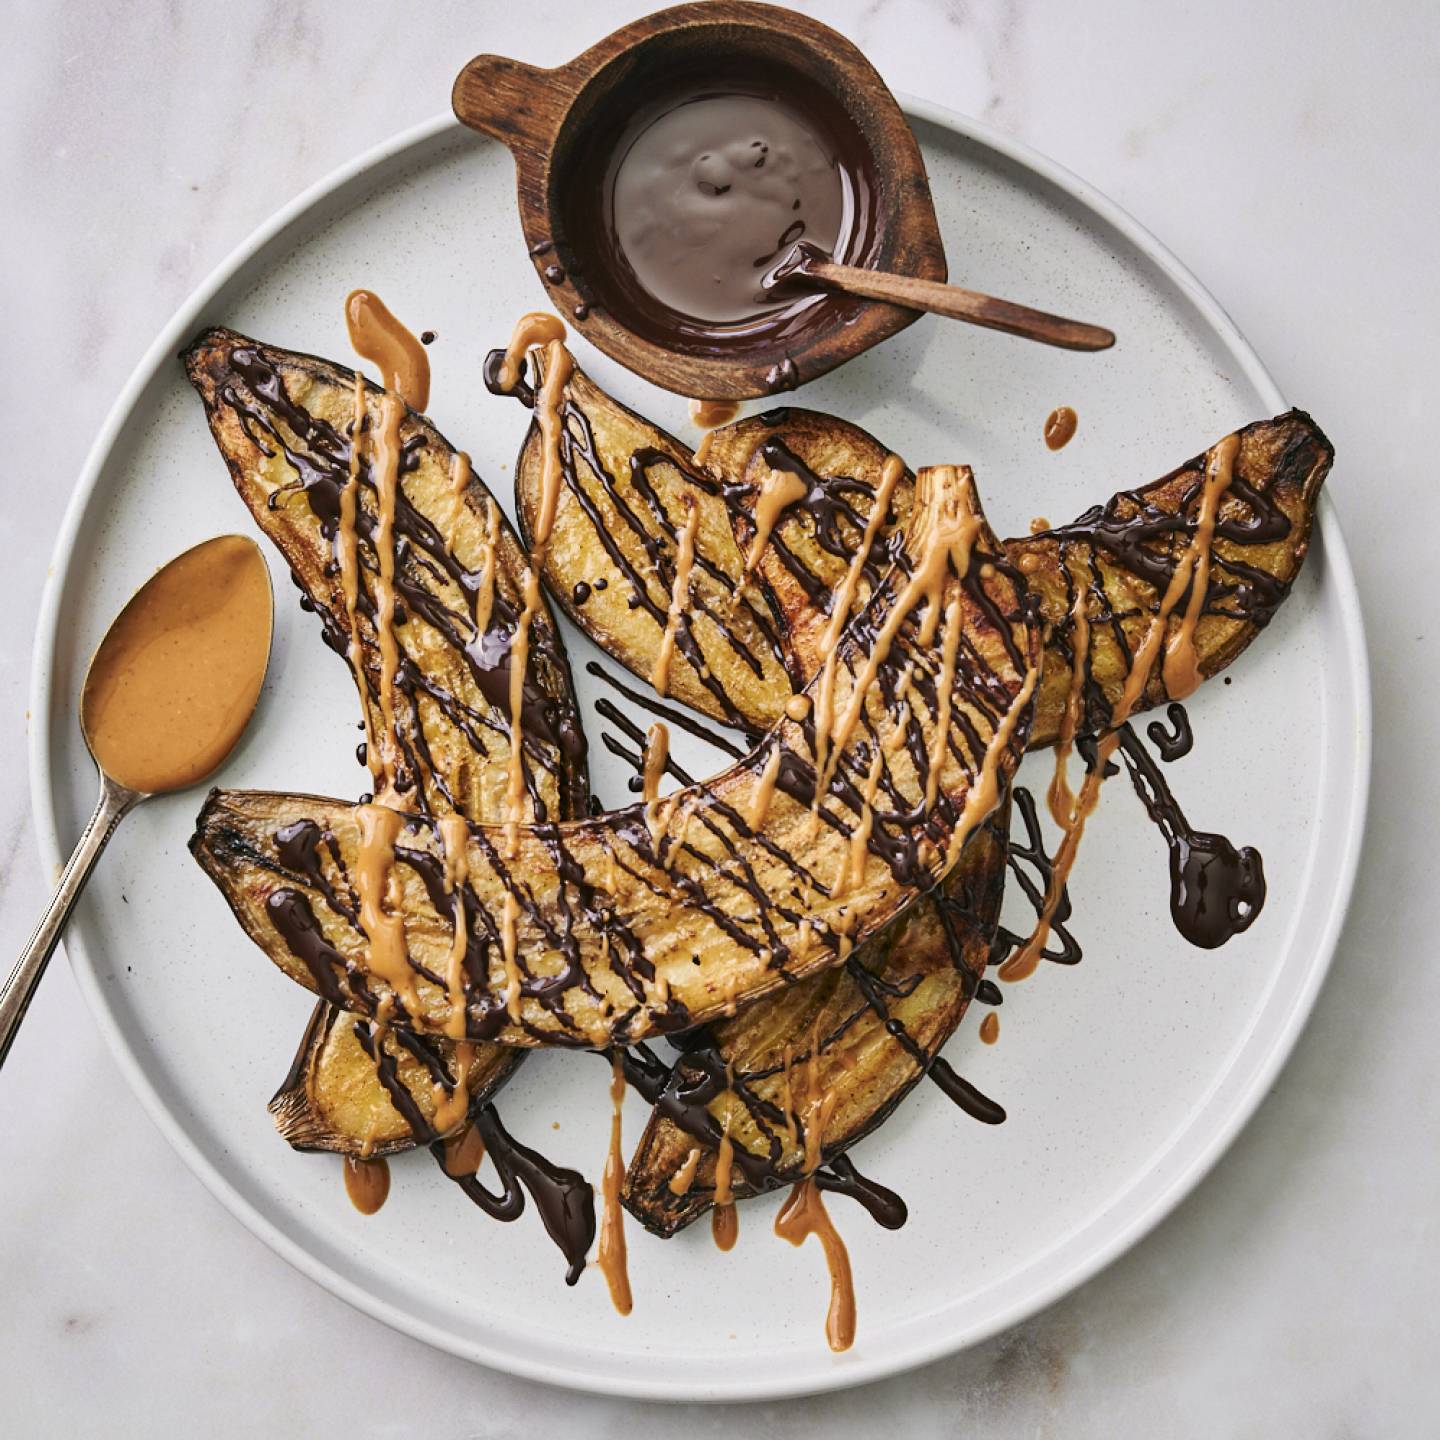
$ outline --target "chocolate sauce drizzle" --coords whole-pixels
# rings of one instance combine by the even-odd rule
[[[1023,839],[1017,837],[1012,822],[1007,863],[1012,876],[1037,916],[1043,914],[1045,898],[1054,871],[1053,858],[1047,850],[1033,794],[1026,787],[1014,786],[1012,792],[1014,809],[1019,813],[1024,831]],[[1068,928],[1072,908],[1067,889],[1063,890],[1051,923],[1050,940],[1041,957],[1055,964],[1074,965],[1082,960],[1082,950]],[[1029,937],[1002,926],[997,927],[989,962],[990,968],[997,968]],[[985,981],[976,992],[983,1003],[999,1003],[1002,993],[993,982]]]

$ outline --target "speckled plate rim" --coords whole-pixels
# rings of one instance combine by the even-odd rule
[[[1351,564],[1333,503],[1326,492],[1319,508],[1320,557],[1335,604],[1353,703],[1353,771],[1347,798],[1349,817],[1318,944],[1285,1012],[1261,1035],[1256,1029],[1232,1058],[1225,1077],[1247,1065],[1251,1073],[1218,1114],[1213,1112],[1218,1079],[1174,1140],[1155,1157],[1171,1173],[1137,1206],[1134,1188],[1089,1229],[1088,1243],[1073,1255],[1064,1241],[1041,1274],[1023,1275],[1013,1294],[977,1324],[944,1328],[900,1349],[851,1352],[843,1368],[826,1368],[827,1354],[791,1375],[702,1383],[651,1371],[569,1373],[432,1325],[315,1257],[247,1199],[209,1162],[148,1076],[112,1013],[90,956],[78,934],[66,946],[77,982],[118,1066],[158,1128],[211,1193],[254,1234],[290,1264],[357,1309],[440,1350],[544,1383],[595,1393],[668,1401],[734,1401],[785,1398],[842,1389],[905,1372],[990,1338],[1060,1299],[1140,1241],[1203,1180],[1255,1111],[1294,1048],[1333,958],[1350,900],[1363,842],[1371,766],[1371,693],[1363,623]],[[369,170],[461,127],[448,113],[397,134],[301,193],[238,246],[193,293],[149,348],[121,392],[91,448],[62,522],[40,608],[32,669],[29,752],[32,804],[41,859],[47,875],[56,873],[63,857],[51,784],[52,659],[72,555],[91,498],[113,448],[161,367],[168,366],[204,311],[239,271],[285,230]],[[1064,193],[1130,244],[1168,279],[1275,414],[1288,408],[1275,382],[1222,307],[1166,248],[1118,205],[1057,163],[985,124],[923,99],[901,95],[906,114],[993,152]]]

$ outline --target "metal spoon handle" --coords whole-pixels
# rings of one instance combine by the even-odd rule
[[[144,796],[102,775],[102,788],[98,804],[61,875],[56,890],[0,994],[0,1066],[4,1062],[71,911],[103,849],[123,816]]]

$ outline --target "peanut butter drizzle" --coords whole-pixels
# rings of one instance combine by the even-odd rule
[[[454,917],[451,947],[447,963],[446,986],[450,1007],[445,1026],[447,1033],[457,1041],[454,1058],[455,1084],[449,1091],[439,1080],[432,1083],[432,1092],[435,1107],[434,1128],[442,1136],[458,1128],[467,1118],[469,1106],[469,1079],[476,1052],[475,1045],[464,1038],[467,1030],[463,966],[468,939],[462,891],[468,877],[468,825],[462,816],[448,813],[437,820],[443,844],[445,890],[454,897]]]
[[[395,565],[394,524],[399,476],[400,452],[399,429],[405,405],[398,395],[387,390],[380,399],[380,419],[375,438],[373,473],[377,494],[378,515],[375,538],[378,567],[376,590],[376,631],[381,660],[381,673],[379,699],[382,723],[380,764],[383,775],[384,803],[390,803],[396,795],[397,760],[399,748],[395,716],[395,683],[399,662],[399,650],[394,631],[395,595]]]
[[[1070,613],[1072,633],[1072,670],[1055,746],[1055,769],[1047,794],[1047,803],[1055,823],[1063,829],[1068,826],[1075,811],[1075,798],[1068,779],[1068,760],[1082,717],[1084,684],[1088,663],[1090,635],[1087,590],[1083,582],[1072,580],[1075,585],[1075,596]]]
[[[706,400],[694,399],[689,402],[690,417],[695,425],[708,431],[724,426],[736,418],[740,410],[740,405],[738,401],[714,399]]]
[[[445,1030],[453,1039],[462,1040],[467,1032],[463,965],[468,939],[462,891],[469,875],[468,847],[469,827],[464,818],[455,813],[439,817],[438,823],[443,847],[445,889],[454,899],[452,941],[447,965],[446,986],[450,1007]]]
[[[860,817],[849,841],[848,870],[844,866],[831,893],[842,893],[847,883],[858,885],[863,881],[870,837],[873,829],[873,805],[884,766],[885,749],[877,745],[874,751],[862,792],[862,807]],[[942,680],[942,689],[948,682]],[[926,803],[933,804],[933,798]]]
[[[456,1043],[454,1055],[455,1085],[448,1091],[439,1081],[433,1084],[432,1090],[435,1106],[433,1123],[435,1131],[442,1136],[458,1129],[467,1119],[469,1108],[469,1079],[477,1048],[473,1042],[461,1040]]]
[[[452,455],[450,461],[450,506],[443,531],[447,545],[453,552],[455,535],[464,510],[464,504],[473,474],[470,458],[466,452],[457,450]]]
[[[628,1274],[626,1241],[624,1231],[624,1211],[619,1199],[625,1173],[625,1165],[621,1146],[622,1134],[622,1108],[627,1084],[618,1051],[612,1059],[612,1076],[610,1088],[612,1115],[609,1149],[602,1179],[603,1210],[596,1264],[605,1277],[614,1308],[621,1316],[631,1314],[633,1301]]]
[[[807,1177],[796,1184],[776,1219],[774,1229],[777,1236],[799,1247],[811,1234],[820,1238],[831,1280],[831,1295],[826,1324],[827,1341],[832,1351],[843,1352],[853,1346],[856,1330],[856,1304],[852,1273],[847,1249],[826,1209],[822,1195],[812,1177]]]
[[[937,797],[940,771],[949,737],[958,651],[962,625],[962,607],[958,591],[947,604],[942,643],[941,671],[937,686],[937,715],[935,731],[928,752],[929,769],[926,781],[925,806],[927,810],[933,807]]]
[[[390,1175],[387,1161],[383,1157],[368,1159],[347,1155],[344,1158],[344,1178],[346,1191],[356,1210],[365,1215],[373,1215],[381,1208],[387,1199],[390,1187]]]
[[[658,695],[664,696],[668,690],[670,670],[675,647],[678,627],[688,605],[690,580],[694,561],[696,536],[700,517],[699,510],[692,497],[686,494],[687,517],[678,537],[675,574],[666,623],[650,678],[652,686]]]
[[[390,311],[374,292],[356,288],[345,301],[345,314],[350,341],[356,352],[379,367],[384,388],[399,394],[412,409],[422,412],[428,404],[430,385],[430,369],[428,355],[423,345]]]
[[[782,748],[778,745],[773,745],[750,798],[746,815],[746,821],[752,831],[758,831],[765,821],[772,801],[782,762]]]
[[[367,414],[364,377],[358,369],[355,373],[352,411],[350,460],[346,482],[341,492],[335,544],[349,634],[347,655],[362,701],[363,720],[366,737],[366,762],[371,774],[373,790],[378,793],[383,789],[380,748],[374,733],[370,706],[362,700],[368,693],[368,683],[364,671],[358,625],[359,575],[357,523],[363,438]]]
[[[803,479],[792,471],[780,469],[768,469],[757,496],[753,516],[754,534],[744,562],[742,575],[736,589],[737,595],[749,581],[768,544],[775,525],[783,511],[792,504],[805,498],[808,493],[808,487]]]
[[[691,1147],[685,1160],[672,1176],[668,1184],[671,1193],[681,1197],[688,1194],[693,1185],[702,1153],[701,1147]]]
[[[960,580],[967,576],[972,548],[982,524],[973,504],[973,481],[968,467],[935,467],[921,470],[916,483],[916,508],[927,503],[926,491],[937,485],[937,475],[946,474],[959,482],[949,488],[946,505],[933,509],[920,558],[875,638],[840,719],[822,726],[822,713],[833,719],[835,701],[833,681],[835,649],[827,659],[826,674],[832,683],[822,686],[816,707],[817,797],[828,789],[839,754],[846,747],[863,711],[866,697],[908,616],[923,599],[927,605],[918,630],[921,645],[931,643],[939,622],[947,581],[951,568]],[[835,633],[845,624],[842,617]]]
[[[822,648],[828,651],[838,643],[839,636],[848,620],[865,567],[869,562],[878,533],[888,517],[894,489],[905,473],[904,462],[892,452],[885,460],[876,490],[872,507],[861,542],[835,595],[829,620],[821,642]]]
[[[811,702],[810,697],[802,692],[791,696],[784,704],[784,711],[788,718],[798,723],[803,721],[810,714]]]
[[[168,792],[197,782],[214,770],[234,748],[257,702],[268,661],[272,623],[269,573],[257,546],[241,536],[222,536],[192,548],[165,566],[129,601],[106,634],[85,677],[80,714],[86,739],[100,766],[119,783],[144,793]]]
[[[1047,445],[1052,451],[1061,449],[1068,443],[1075,433],[1078,422],[1077,414],[1071,407],[1061,406],[1053,410],[1047,418],[1044,427],[1044,438]]]
[[[485,1154],[485,1143],[478,1130],[467,1124],[462,1130],[445,1140],[443,1148],[445,1172],[453,1178],[463,1178],[476,1174]]]
[[[494,601],[499,539],[499,512],[493,498],[486,496],[487,516],[486,539],[479,580],[475,594],[475,624],[477,637],[484,635],[488,629]]]
[[[1107,730],[1096,743],[1095,760],[1067,816],[1056,817],[1062,831],[1041,913],[1028,940],[998,968],[1000,979],[1012,982],[1028,978],[1037,969],[1088,819],[1098,802],[1106,765],[1119,745],[1119,731],[1140,701],[1160,655],[1170,617],[1189,588],[1192,597],[1176,632],[1165,649],[1165,663],[1175,653],[1175,676],[1181,689],[1170,697],[1183,700],[1200,681],[1192,639],[1208,586],[1209,560],[1220,504],[1232,481],[1240,437],[1232,433],[1207,453],[1204,484],[1195,529],[1184,554],[1178,559],[1160,603],[1133,660]]]
[[[997,1042],[1000,1032],[1000,1021],[998,1013],[992,1010],[983,1017],[979,1029],[980,1040],[987,1045],[992,1045]]]
[[[415,973],[410,964],[402,914],[386,908],[393,874],[394,844],[404,822],[400,812],[384,804],[374,803],[357,806],[360,841],[355,868],[355,886],[359,901],[359,921],[369,943],[367,971],[390,986],[410,1016],[419,1015],[420,1006]]]
[[[530,625],[541,606],[539,578],[554,523],[563,477],[561,449],[564,422],[561,411],[564,390],[574,365],[564,344],[566,329],[558,317],[534,311],[522,317],[514,329],[496,379],[502,392],[512,390],[520,378],[520,367],[530,347],[545,345],[544,380],[537,390],[534,403],[535,419],[540,433],[542,465],[540,495],[533,528],[530,561],[523,582],[524,605],[510,647],[510,751],[506,825],[506,858],[515,858],[519,848],[519,828],[524,816],[523,736],[523,690],[528,661]],[[518,1021],[518,1008],[511,1013]]]
[[[651,724],[647,732],[642,761],[642,797],[647,808],[653,806],[658,802],[659,785],[668,761],[669,747],[669,731],[665,723],[658,721]]]

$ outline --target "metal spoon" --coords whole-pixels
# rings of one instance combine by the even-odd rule
[[[200,783],[229,756],[253,713],[267,666],[273,623],[273,601],[266,564],[255,542],[240,536],[222,536],[190,549],[157,572],[130,600],[107,632],[89,665],[79,707],[82,732],[101,776],[100,800],[63,871],[54,894],[0,994],[0,1066],[6,1057],[71,911],[105,845],[124,816],[140,801]],[[158,684],[168,672],[174,684]]]

